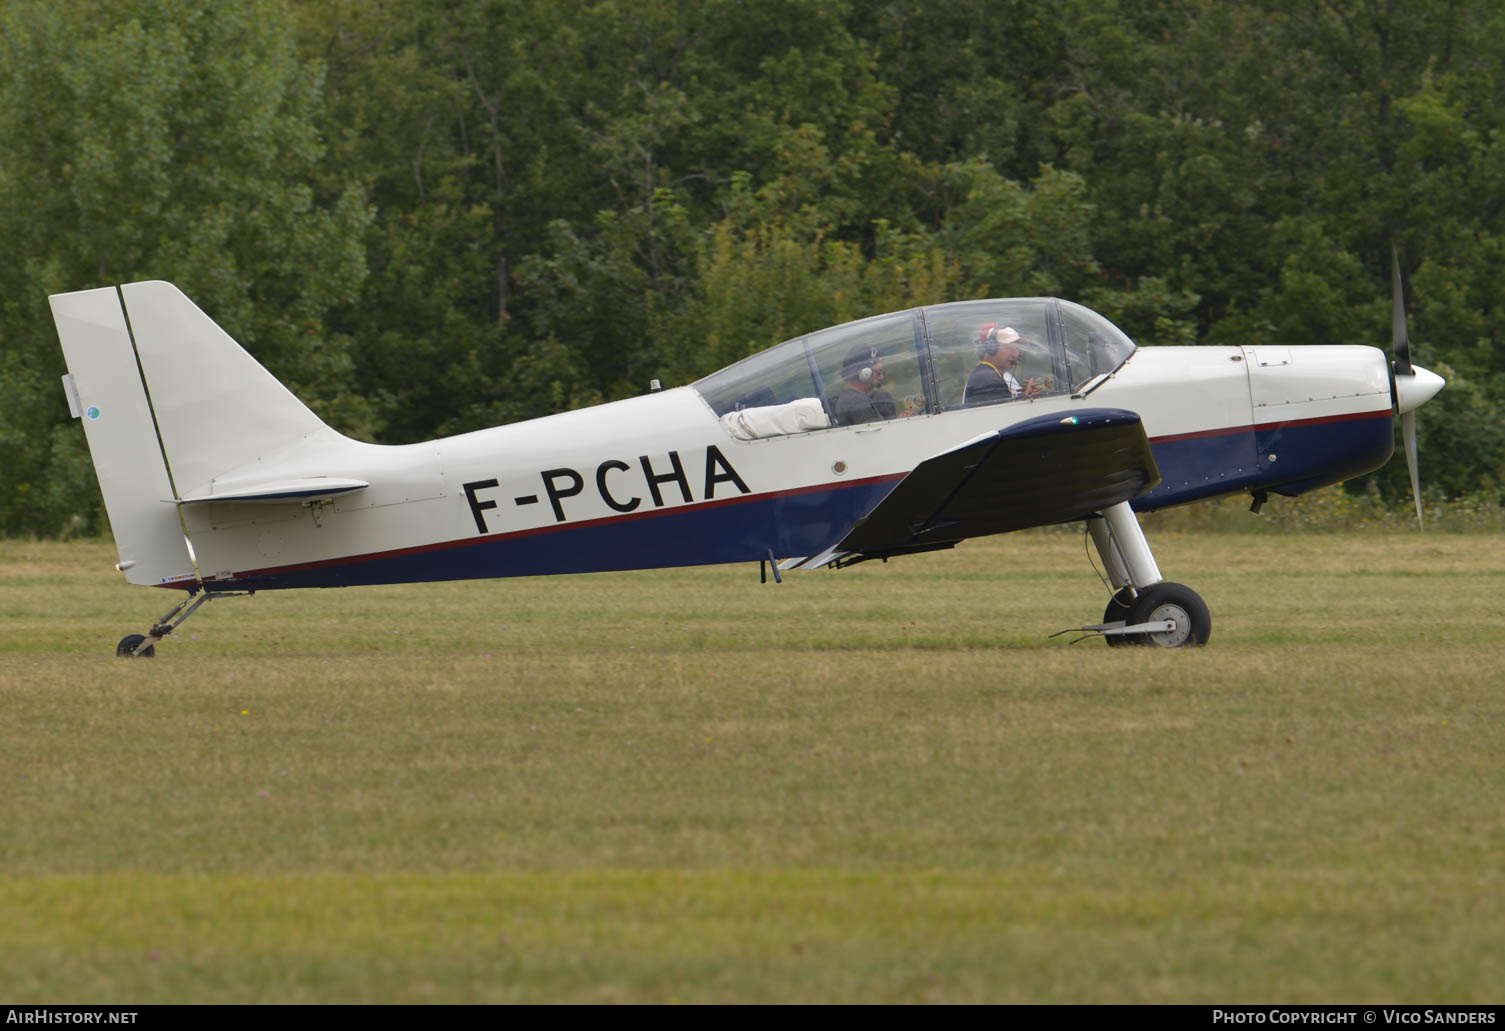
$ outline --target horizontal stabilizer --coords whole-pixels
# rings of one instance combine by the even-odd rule
[[[966,538],[1076,520],[1133,498],[1161,480],[1138,414],[1127,410],[1099,408],[1037,417],[982,436],[922,462],[835,546],[837,550],[877,556],[936,549]]]
[[[365,481],[331,477],[310,477],[254,483],[239,482],[227,485],[212,484],[204,491],[180,499],[186,504],[213,502],[274,502],[307,501],[325,499],[363,489],[370,485]]]

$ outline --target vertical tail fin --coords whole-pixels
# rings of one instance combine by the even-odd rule
[[[128,583],[142,584],[194,583],[193,563],[176,502],[230,472],[246,473],[313,434],[336,434],[177,289],[165,282],[145,282],[51,296],[51,305],[92,456]]]
[[[173,285],[161,281],[127,284],[121,288],[125,312],[177,496],[184,497],[206,486],[213,478],[265,461],[311,435],[329,431],[322,421]]]

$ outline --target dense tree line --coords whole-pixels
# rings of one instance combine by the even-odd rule
[[[171,279],[337,428],[369,440],[404,442],[640,393],[654,377],[677,384],[805,330],[884,310],[976,296],[1062,295],[1101,310],[1142,343],[1388,343],[1390,248],[1398,249],[1410,303],[1414,358],[1450,380],[1420,421],[1425,481],[1445,493],[1498,492],[1505,472],[1505,311],[1505,8],[1482,0],[1172,0],[1117,5],[1100,0],[370,0],[349,3],[175,0],[0,0],[0,520],[0,533],[93,532],[103,523],[81,431],[68,420],[46,294],[145,278]],[[1391,463],[1380,487],[1403,493],[1403,463]]]

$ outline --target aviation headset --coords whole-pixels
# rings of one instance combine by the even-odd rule
[[[862,350],[860,346],[848,352],[843,362],[842,369],[842,379],[857,379],[864,384],[871,381],[875,374],[874,365],[879,357],[878,353],[875,348],[868,347]]]
[[[1000,346],[1019,343],[1021,338],[1017,331],[1008,326],[998,327],[996,323],[987,323],[979,331],[977,347],[979,359],[984,359],[990,354],[995,352]]]

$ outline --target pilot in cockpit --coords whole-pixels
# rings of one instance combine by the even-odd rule
[[[1014,371],[1019,361],[1022,337],[1011,327],[989,322],[980,328],[977,346],[979,362],[969,375],[964,389],[963,402],[966,406],[989,404],[1024,396],[1034,396],[1044,389],[1036,380],[1029,379],[1022,383],[1016,378]]]
[[[842,362],[841,373],[845,386],[832,400],[834,422],[838,427],[896,418],[897,406],[893,396],[880,388],[885,378],[882,357],[867,342],[858,342],[849,349]]]

